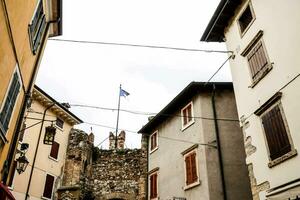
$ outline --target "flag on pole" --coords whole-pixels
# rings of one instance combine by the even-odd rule
[[[124,96],[125,97],[131,94],[126,91],[122,89],[120,91],[120,96]]]

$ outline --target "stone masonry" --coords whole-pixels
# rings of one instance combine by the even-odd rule
[[[124,146],[126,133],[123,130],[117,137],[117,148],[115,148],[115,137],[111,132],[109,138],[110,149],[103,150],[93,146],[94,135],[92,133],[88,135],[82,131],[74,128],[71,132],[65,165],[63,181],[63,186],[58,189],[58,195],[60,200],[70,199],[75,200],[112,200],[116,199],[121,200],[146,200],[147,165],[147,140],[142,137],[142,149],[124,149]]]

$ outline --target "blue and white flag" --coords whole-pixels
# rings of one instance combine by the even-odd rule
[[[120,96],[124,96],[125,97],[131,94],[126,91],[122,89],[120,91]]]

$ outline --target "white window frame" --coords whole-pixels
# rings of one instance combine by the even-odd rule
[[[20,82],[20,86],[17,97],[16,96],[15,104],[14,104],[10,119],[9,118],[8,127],[9,127],[14,114],[17,102],[18,102],[19,95],[22,87],[21,77],[18,65],[16,65],[9,82],[5,95],[2,102],[0,104],[0,114],[2,111],[8,96],[9,91],[12,85],[14,74],[17,73],[18,79],[19,84]],[[6,135],[9,129],[9,128],[5,131],[4,129],[3,131],[1,126],[0,131],[0,137],[4,143],[7,142]],[[2,124],[0,125],[2,126]]]
[[[198,157],[197,148],[192,149],[194,150],[189,151],[183,155],[184,169],[184,175],[185,179],[184,181],[184,185],[183,189],[186,190],[194,187],[201,184],[199,174]],[[195,159],[196,165],[197,181],[195,181],[195,182],[188,185],[186,184],[187,180],[186,167],[185,158],[191,154],[194,153],[196,154]]]
[[[237,23],[239,30],[239,31],[241,38],[244,36],[249,29],[256,19],[256,18],[253,7],[251,1],[248,1],[245,5],[240,14],[239,13],[239,17],[237,19]],[[241,17],[244,13],[248,6],[249,6],[252,17],[252,20],[251,21],[243,31],[242,31],[240,23],[240,19]]]
[[[56,180],[57,177],[54,175],[50,173],[46,173],[45,175],[44,186],[42,193],[42,194],[41,198],[47,200],[52,200],[53,195],[54,191],[54,188]],[[52,188],[51,198],[44,197],[43,195],[45,188],[46,185],[47,175],[49,175],[53,177],[54,177]]]
[[[189,127],[190,126],[195,122],[194,119],[194,112],[193,105],[193,101],[192,101],[190,102],[189,102],[186,106],[181,109],[181,117],[182,129],[181,129],[182,131]],[[186,123],[188,124],[184,124],[184,115],[183,111],[189,106],[191,105],[191,116],[187,116],[191,118],[191,120]]]
[[[158,130],[157,130],[151,134],[150,137],[150,144],[149,148],[151,149],[149,149],[150,151],[149,150],[150,153],[150,154],[157,150],[159,145],[158,144]],[[152,144],[152,140],[151,139],[156,133],[156,147],[152,149],[151,148]]]

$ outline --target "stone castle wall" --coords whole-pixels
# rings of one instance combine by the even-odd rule
[[[93,187],[93,192],[97,200],[103,200],[116,198],[120,199],[133,200],[142,200],[146,199],[146,190],[147,168],[147,153],[142,149],[122,149],[120,150],[99,150],[99,154],[97,160],[93,162],[92,171],[92,175],[91,180]]]
[[[147,165],[147,156],[146,139],[142,137],[142,149],[124,149],[125,133],[123,130],[117,140],[119,149],[115,149],[113,144],[115,144],[112,136],[109,141],[112,145],[109,150],[103,150],[93,146],[94,134],[89,134],[77,129],[72,129],[70,135],[66,161],[65,162],[64,173],[62,187],[58,189],[58,194],[59,200],[64,200],[64,196],[69,197],[73,200],[108,200],[112,199],[129,200],[146,200]]]

